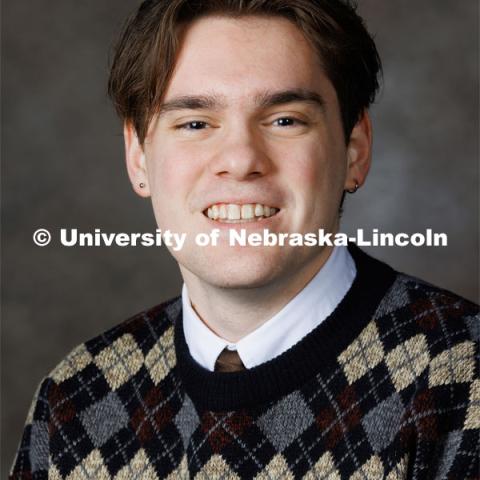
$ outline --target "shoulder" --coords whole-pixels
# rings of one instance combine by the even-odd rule
[[[373,319],[378,335],[381,339],[386,363],[397,390],[401,390],[423,374],[429,388],[452,384],[463,385],[466,389],[479,375],[476,359],[479,350],[480,328],[479,306],[447,290],[437,287],[419,279],[402,273],[397,273],[395,280],[378,306]]]
[[[173,337],[174,324],[181,311],[181,300],[176,298],[144,311],[75,348],[44,378],[36,392],[27,418],[20,446],[9,478],[31,478],[32,474],[39,476],[58,476],[55,464],[62,464],[62,468],[70,471],[76,467],[76,456],[81,457],[85,447],[99,445],[120,430],[124,431],[129,419],[128,407],[138,391],[146,386],[155,388],[166,379],[176,364]]]
[[[402,319],[406,322],[412,323],[425,332],[446,331],[456,330],[459,332],[463,330],[473,339],[479,340],[479,306],[472,302],[452,292],[433,285],[415,277],[402,273],[397,273],[395,280],[377,308],[376,317],[395,315],[398,319]]]
[[[174,323],[181,310],[181,300],[177,297],[141,312],[97,336],[77,346],[50,372],[47,378],[48,383],[59,385],[82,373],[83,380],[90,377],[104,377],[110,389],[115,389],[130,379],[143,366],[149,361],[149,356],[158,355],[159,344],[167,345],[173,342],[173,329]]]
[[[351,248],[358,270],[363,279],[362,292],[359,302],[368,302],[370,292],[382,284],[381,293],[372,310],[369,324],[361,338],[366,342],[373,335],[377,341],[373,342],[392,365],[398,362],[406,368],[413,363],[419,372],[428,365],[430,359],[442,354],[455,356],[460,351],[467,351],[470,364],[474,349],[478,347],[480,336],[480,318],[478,305],[452,292],[410,275],[396,271],[384,263],[369,256],[357,248]],[[405,373],[403,368],[397,370],[400,377]],[[460,358],[454,362],[462,362]]]

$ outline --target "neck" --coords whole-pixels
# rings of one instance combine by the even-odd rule
[[[259,327],[277,313],[307,285],[328,259],[333,249],[326,246],[314,260],[310,260],[293,272],[284,275],[276,280],[255,288],[227,288],[206,283],[191,272],[181,267],[182,275],[188,290],[191,303],[198,316],[214,333],[230,342],[235,343],[245,336]]]

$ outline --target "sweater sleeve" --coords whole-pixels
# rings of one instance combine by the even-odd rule
[[[451,420],[445,417],[443,421],[450,424],[449,431],[444,432],[433,456],[436,467],[436,474],[435,479],[444,480],[456,479],[475,480],[480,477],[480,413],[479,409],[480,393],[480,380],[476,379],[469,384],[470,396],[466,405],[466,409],[461,408],[466,402],[459,402],[454,410],[447,413]],[[458,412],[461,412],[463,423],[458,421]]]
[[[24,480],[28,479],[41,480],[48,478],[49,466],[49,432],[50,410],[48,395],[49,390],[52,380],[46,377],[40,384],[35,394],[29,411],[21,440],[9,477],[10,480]]]
[[[412,405],[410,420],[415,427],[417,448],[413,460],[410,464],[410,472],[407,478],[422,478],[440,480],[452,480],[456,479],[473,480],[480,478],[480,379],[478,373],[478,343],[470,340],[456,344],[438,354],[432,359],[428,373],[428,384],[419,392]]]

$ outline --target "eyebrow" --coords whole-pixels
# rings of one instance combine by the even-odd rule
[[[254,101],[258,108],[267,108],[283,105],[290,103],[308,103],[323,109],[325,104],[323,97],[316,92],[305,89],[290,89],[286,90],[273,92],[268,91],[258,94],[254,97]],[[211,94],[209,95],[198,95],[190,96],[190,95],[175,97],[161,105],[158,111],[159,117],[169,112],[188,109],[191,110],[220,110],[226,107],[226,97],[218,95]]]
[[[268,108],[273,106],[282,105],[289,103],[309,103],[321,108],[324,109],[325,102],[322,96],[316,92],[305,89],[292,89],[276,92],[265,92],[256,96],[255,99],[255,103],[262,108]]]

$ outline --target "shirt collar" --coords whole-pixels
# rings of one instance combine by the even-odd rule
[[[279,355],[291,347],[311,331],[330,315],[343,298],[351,286],[356,274],[355,264],[346,247],[337,245],[333,250],[326,262],[308,284],[288,303],[275,315],[255,330],[233,344],[215,334],[198,316],[191,306],[186,285],[183,285],[182,294],[183,319],[185,338],[191,354],[196,361],[209,370],[213,371],[216,360],[221,352],[225,347],[237,350],[242,361],[246,368],[251,368],[267,361]]]

